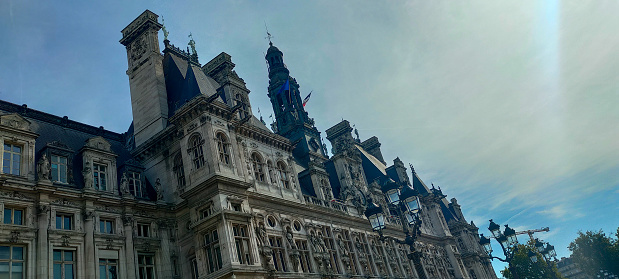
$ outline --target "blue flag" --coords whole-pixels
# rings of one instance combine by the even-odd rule
[[[278,96],[280,94],[287,90],[289,90],[289,80],[286,80],[286,82],[284,84],[277,93]]]

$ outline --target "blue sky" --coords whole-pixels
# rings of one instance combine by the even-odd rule
[[[284,58],[303,95],[314,91],[306,108],[322,132],[344,118],[356,124],[362,139],[379,136],[384,157],[390,163],[397,155],[406,163],[412,163],[424,182],[440,185],[446,195],[458,198],[466,217],[487,233],[488,218],[519,229],[550,227],[550,232],[535,235],[555,245],[559,256],[569,256],[567,246],[580,230],[615,231],[619,223],[619,91],[619,16],[619,1],[387,1],[198,1],[194,2],[162,1],[55,1],[0,1],[0,36],[4,45],[0,58],[0,98],[35,109],[123,133],[132,121],[125,49],[119,42],[122,29],[147,8],[163,17],[172,43],[185,48],[191,31],[202,64],[223,51],[231,55],[238,74],[246,81],[255,115],[259,108],[267,123],[272,110],[266,93],[268,79],[264,56],[267,46],[265,22],[274,37],[273,41],[285,54]]]

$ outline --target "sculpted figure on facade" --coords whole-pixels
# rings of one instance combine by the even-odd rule
[[[48,159],[45,153],[43,153],[41,157],[37,163],[37,169],[38,177],[40,181],[50,181],[51,179],[51,167]]]
[[[131,195],[128,184],[129,184],[128,180],[127,171],[123,172],[120,183],[120,191],[122,196],[129,196]]]
[[[92,169],[89,161],[87,161],[82,171],[84,182],[84,188],[87,189],[94,189],[93,176]]]
[[[163,194],[163,190],[161,184],[160,178],[157,178],[155,184],[155,189],[157,196],[157,201],[163,201],[164,197]]]

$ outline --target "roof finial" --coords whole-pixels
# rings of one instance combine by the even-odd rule
[[[269,45],[272,46],[273,46],[271,39],[274,37],[269,33],[268,28],[266,24],[266,20],[265,23],[265,30],[266,28],[267,37],[264,38],[269,40]]]
[[[416,174],[416,172],[412,164],[409,163],[409,167],[410,167],[412,173],[415,174]]]
[[[164,41],[167,41],[168,40],[168,36],[169,32],[167,31],[165,27],[163,15],[162,17],[162,29],[164,36]]]
[[[353,124],[354,130],[354,132],[356,136],[356,140],[359,144],[360,142],[360,137],[357,129],[355,125],[356,124]]]
[[[192,54],[197,56],[197,53],[195,47],[195,42],[193,38],[192,33],[191,32],[188,37],[190,38],[190,40],[188,44],[191,48],[192,52]]]

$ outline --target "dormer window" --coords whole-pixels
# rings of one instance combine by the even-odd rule
[[[130,190],[131,194],[137,197],[146,197],[146,193],[144,188],[142,184],[141,177],[140,173],[136,172],[133,172],[129,171],[128,174],[129,192]]]
[[[106,191],[107,189],[107,166],[105,165],[94,163],[93,166],[94,185],[95,189],[99,190],[100,191]]]
[[[186,183],[184,169],[182,157],[180,153],[180,152],[178,153],[174,159],[174,165],[173,170],[175,174],[177,180],[177,184],[179,189],[183,189],[184,188]]]
[[[67,157],[55,155],[51,155],[51,161],[52,181],[56,182],[67,183],[67,161],[68,163]]]
[[[17,175],[21,175],[21,166],[22,146],[8,143],[4,143],[3,162],[3,173]]]

